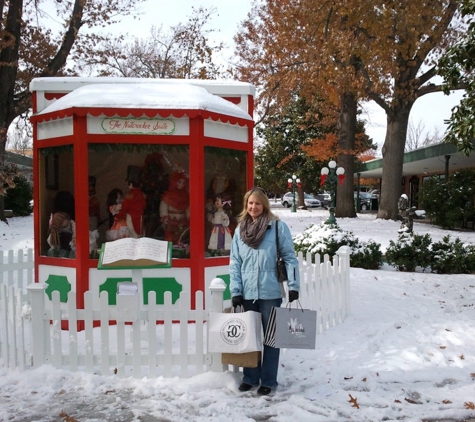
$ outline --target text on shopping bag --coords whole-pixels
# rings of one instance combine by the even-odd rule
[[[315,349],[316,337],[316,311],[305,309],[273,307],[271,311],[264,341],[265,344],[273,347],[280,348]]]

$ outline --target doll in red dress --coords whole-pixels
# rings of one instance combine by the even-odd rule
[[[159,209],[160,213],[160,217],[165,234],[165,240],[171,241],[175,244],[179,243],[183,233],[189,228],[189,204],[190,204],[188,188],[188,177],[183,171],[177,171],[172,173],[170,177],[169,188],[162,196]]]
[[[129,214],[132,221],[132,225],[135,232],[139,237],[144,235],[143,230],[143,216],[146,205],[146,197],[140,188],[140,183],[141,169],[137,166],[128,166],[127,184],[129,189],[125,197],[121,208],[117,214],[117,219],[127,219],[127,214]]]
[[[107,199],[107,207],[109,211],[109,222],[110,226],[106,233],[106,241],[113,241],[118,239],[131,237],[135,238],[139,237],[133,228],[132,219],[128,213],[125,218],[119,218],[119,213],[122,208],[122,204],[124,200],[123,194],[121,190],[116,188],[109,192]]]

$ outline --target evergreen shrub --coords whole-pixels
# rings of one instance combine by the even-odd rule
[[[424,183],[419,194],[420,203],[426,214],[434,224],[446,229],[452,229],[464,226],[468,220],[473,220],[475,216],[475,171],[471,169],[464,169],[452,174],[448,180],[437,177],[433,177]]]
[[[429,234],[419,235],[412,233],[403,233],[399,235],[397,242],[390,240],[390,244],[386,251],[385,257],[388,264],[396,268],[400,271],[414,272],[417,266],[425,269],[431,265],[432,261],[430,248],[432,240]]]
[[[30,183],[26,177],[22,175],[19,175],[14,178],[15,187],[9,188],[6,193],[4,200],[4,209],[11,209],[14,216],[25,216],[30,215],[32,211],[30,203],[33,198],[33,192],[32,187]]]
[[[337,225],[322,223],[319,225],[311,225],[302,232],[293,238],[296,252],[302,252],[304,256],[309,252],[312,257],[312,262],[315,262],[315,254],[319,254],[323,257],[326,253],[331,259],[341,246],[347,246],[351,248],[350,266],[366,269],[379,269],[382,264],[382,258],[381,245],[371,240],[367,242],[360,242],[351,231],[345,232]]]
[[[471,274],[475,272],[475,245],[467,244],[463,244],[461,240],[457,237],[452,243],[450,240],[450,235],[444,237],[442,241],[433,243],[432,250],[433,261],[431,265],[432,271],[439,274]]]

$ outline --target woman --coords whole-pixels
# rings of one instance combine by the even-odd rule
[[[242,212],[238,217],[239,224],[235,232],[231,246],[230,265],[230,285],[233,307],[243,306],[245,311],[256,311],[261,313],[264,333],[265,332],[272,307],[277,307],[281,305],[284,292],[283,285],[277,280],[276,260],[277,256],[276,235],[276,222],[278,218],[271,212],[268,198],[264,190],[260,188],[253,188],[244,195],[244,204]],[[268,395],[277,385],[277,377],[280,349],[264,345],[262,361],[256,368],[243,368],[243,380],[239,388],[240,391],[247,391],[259,384],[258,395]],[[298,299],[300,283],[298,264],[290,231],[287,225],[279,220],[278,231],[280,252],[285,262],[288,275],[289,302]]]

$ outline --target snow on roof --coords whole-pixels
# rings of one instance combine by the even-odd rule
[[[136,109],[173,109],[204,110],[248,120],[252,120],[251,116],[239,107],[220,97],[209,93],[206,89],[190,84],[162,83],[158,84],[140,83],[128,83],[124,84],[94,84],[81,86],[53,103],[40,112],[39,115],[72,108],[113,108]]]
[[[33,79],[30,83],[30,91],[69,92],[81,86],[96,84],[169,84],[192,85],[206,88],[210,93],[223,96],[230,95],[255,95],[255,88],[252,84],[245,82],[225,79],[221,80],[189,79],[170,79],[148,78],[99,77],[44,77]]]

